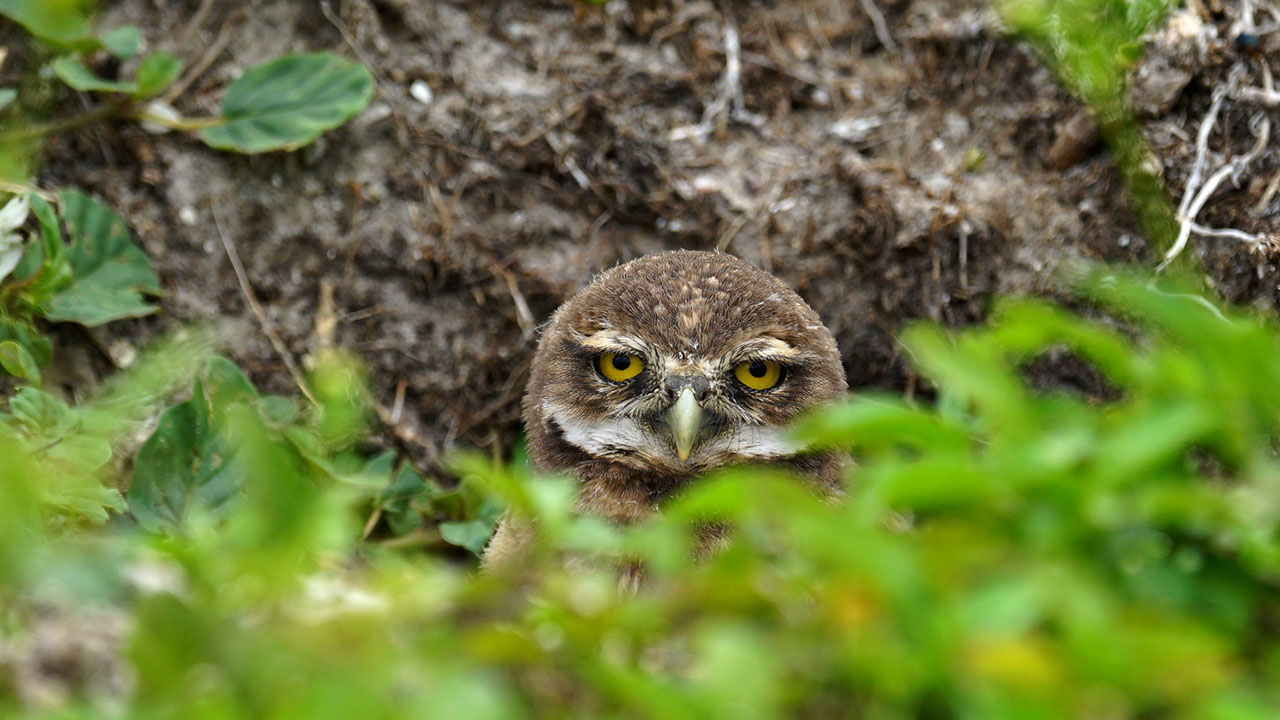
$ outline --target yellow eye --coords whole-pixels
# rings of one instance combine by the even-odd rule
[[[733,374],[740,383],[750,389],[759,391],[771,389],[780,382],[782,374],[782,365],[775,361],[765,361],[757,360],[740,363],[735,369]]]
[[[634,356],[620,353],[607,353],[600,356],[597,361],[597,367],[600,373],[608,380],[615,382],[622,382],[632,379],[641,373],[645,367],[643,361]]]

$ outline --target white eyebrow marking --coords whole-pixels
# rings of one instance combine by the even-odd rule
[[[587,336],[576,339],[579,344],[590,349],[605,351],[616,351],[623,348],[641,353],[646,352],[646,344],[640,339],[612,329],[602,329]]]
[[[734,353],[739,355],[754,354],[766,355],[780,359],[792,359],[800,356],[804,353],[788,343],[778,338],[770,336],[763,336],[741,343],[734,349]]]

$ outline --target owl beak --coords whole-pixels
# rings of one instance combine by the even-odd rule
[[[668,412],[668,421],[676,447],[679,458],[682,462],[688,459],[693,445],[702,424],[703,411],[698,403],[694,391],[687,386],[682,389],[676,402]]]

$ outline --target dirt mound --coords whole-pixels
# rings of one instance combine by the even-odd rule
[[[224,249],[223,236],[236,247],[271,322],[296,356],[311,350],[325,286],[333,288],[337,343],[357,351],[370,363],[376,393],[388,409],[403,403],[400,436],[421,439],[413,454],[429,462],[451,444],[507,446],[518,431],[518,408],[539,322],[597,271],[644,253],[670,248],[723,249],[777,274],[812,303],[837,336],[852,386],[906,389],[915,384],[892,338],[904,324],[923,317],[959,326],[982,318],[993,294],[1052,290],[1055,269],[1073,258],[1153,262],[1124,203],[1122,188],[1080,111],[1038,60],[999,32],[991,15],[968,4],[935,0],[866,4],[885,18],[880,33],[862,4],[819,1],[729,3],[641,0],[580,9],[567,2],[413,2],[409,0],[341,0],[325,11],[291,0],[218,4],[195,25],[196,0],[162,3],[122,0],[106,11],[102,25],[137,24],[152,47],[176,53],[191,65],[215,55],[179,109],[192,115],[212,112],[222,90],[240,69],[286,51],[330,49],[359,58],[373,68],[379,88],[372,106],[352,123],[296,154],[247,157],[215,152],[184,136],[151,136],[131,124],[85,131],[54,140],[40,180],[43,185],[76,185],[100,196],[131,221],[169,289],[160,321],[111,325],[95,338],[106,347],[117,337],[136,342],[160,325],[223,316],[244,318],[228,336],[230,354],[270,391],[291,391],[279,357],[255,326]],[[1149,55],[1148,133],[1173,188],[1181,188],[1194,158],[1194,138],[1214,85],[1234,62],[1227,15],[1199,24],[1214,31],[1202,56],[1171,56],[1177,37]],[[1193,241],[1230,299],[1272,302],[1279,277],[1239,242]],[[1212,203],[1202,222],[1249,216],[1249,232],[1276,225],[1274,212],[1251,213],[1266,183]],[[1264,180],[1278,165],[1272,153],[1254,168]],[[1252,139],[1245,133],[1227,144],[1238,149]]]

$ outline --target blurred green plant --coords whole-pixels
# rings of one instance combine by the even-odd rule
[[[1227,310],[1147,279],[1097,272],[1078,280],[1093,320],[1040,300],[1003,301],[986,326],[955,333],[924,324],[901,338],[910,358],[938,392],[932,408],[889,397],[860,396],[808,416],[795,429],[796,438],[815,446],[851,447],[858,460],[842,503],[821,502],[788,477],[747,468],[723,472],[693,487],[650,522],[622,530],[573,513],[574,484],[474,455],[455,456],[448,464],[471,491],[493,495],[540,527],[528,564],[501,575],[481,575],[441,553],[407,553],[361,539],[360,522],[372,506],[391,516],[425,490],[387,455],[360,464],[352,433],[324,431],[325,418],[362,418],[360,375],[342,367],[311,376],[322,409],[286,413],[259,395],[223,360],[210,364],[185,410],[170,409],[137,460],[136,485],[157,451],[173,452],[172,478],[204,465],[202,422],[237,480],[224,505],[201,498],[177,530],[152,534],[119,522],[108,530],[55,531],[41,517],[29,457],[0,468],[0,557],[38,556],[38,570],[1,574],[0,597],[20,604],[39,584],[44,596],[97,597],[68,580],[84,573],[85,538],[96,540],[94,572],[133,631],[121,658],[136,682],[123,697],[75,696],[70,706],[45,707],[0,696],[0,712],[21,717],[88,717],[104,712],[147,718],[666,717],[1079,718],[1273,718],[1280,696],[1280,504],[1280,333],[1272,321]],[[1050,350],[1091,364],[1108,387],[1102,399],[1067,389],[1035,389],[1024,376],[1026,364]],[[727,548],[701,561],[692,560],[698,525],[715,520],[733,528]],[[646,568],[646,585],[635,595],[617,591],[618,567],[638,560]],[[164,583],[131,581],[140,566],[168,578]],[[356,483],[328,471],[328,462],[365,475]],[[0,630],[20,641],[26,613]],[[337,442],[297,442],[295,433]]]
[[[125,511],[124,499],[116,489],[104,486],[97,476],[98,471],[113,457],[110,444],[105,438],[82,432],[83,418],[59,399],[29,386],[18,390],[9,400],[9,413],[0,413],[0,423],[11,436],[23,439],[28,458],[42,463],[41,476],[55,478],[58,482],[36,485],[41,492],[40,505],[58,516],[89,519],[100,524],[108,519],[107,509],[120,513]]]
[[[0,131],[0,178],[21,184],[30,164],[26,159],[44,137],[110,118],[137,120],[153,128],[193,132],[210,147],[248,153],[296,149],[313,141],[323,132],[338,127],[369,105],[374,89],[372,74],[363,66],[330,53],[295,54],[283,56],[247,70],[228,87],[218,117],[184,118],[172,108],[173,93],[160,98],[181,77],[183,63],[168,52],[156,52],[137,59],[130,79],[111,79],[98,76],[85,62],[88,57],[103,50],[124,63],[136,59],[143,37],[138,27],[124,26],[97,37],[90,33],[92,2],[77,0],[0,0],[0,15],[18,24],[57,54],[47,65],[52,74],[73,90],[101,95],[98,106],[80,115],[43,122],[34,121],[19,111],[27,91],[21,88],[0,88],[0,113],[11,105],[6,129]]]
[[[300,408],[290,397],[260,395],[246,377],[228,360],[213,357],[204,372],[196,378],[190,399],[169,408],[160,415],[156,429],[137,451],[127,505],[134,519],[146,530],[180,536],[192,522],[201,527],[222,522],[235,513],[238,499],[244,496],[255,471],[248,467],[239,431],[227,431],[230,421],[250,424],[273,443],[278,457],[288,462],[290,474],[306,476],[313,483],[346,488],[370,508],[365,535],[384,525],[392,545],[445,543],[460,546],[478,555],[492,533],[503,507],[495,498],[468,482],[448,490],[424,478],[407,463],[396,464],[396,453],[388,451],[367,459],[356,450],[367,429],[368,402],[362,374],[354,360],[338,352],[327,352],[316,360],[309,384],[316,402]]]
[[[39,368],[51,360],[52,346],[35,321],[74,322],[91,328],[115,320],[152,314],[158,307],[145,298],[162,294],[158,277],[122,219],[105,206],[77,191],[67,190],[57,193],[58,209],[35,193],[14,197],[0,211],[0,370],[39,385],[41,378]],[[38,228],[30,239],[22,229],[32,213]]]
[[[160,341],[133,366],[97,388],[75,408],[53,395],[30,386],[18,388],[7,400],[7,411],[0,411],[0,443],[6,447],[0,457],[6,493],[20,493],[28,499],[21,503],[51,532],[61,533],[76,528],[83,520],[99,525],[107,521],[110,513],[123,514],[128,508],[113,479],[119,477],[119,469],[108,464],[114,459],[119,465],[118,447],[126,442],[128,434],[135,428],[194,371],[213,346],[208,332],[187,328]],[[11,569],[21,563],[0,564]]]
[[[1145,236],[1160,254],[1172,245],[1179,231],[1176,216],[1144,138],[1127,101],[1130,73],[1143,53],[1143,36],[1158,25],[1176,4],[1173,0],[999,0],[995,6],[1011,31],[1029,42],[1065,87],[1090,107],[1123,181]]]

